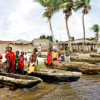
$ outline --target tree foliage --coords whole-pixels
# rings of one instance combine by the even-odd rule
[[[72,41],[76,39],[72,36],[70,36],[70,38]]]
[[[94,31],[95,32],[99,32],[100,28],[100,26],[98,24],[94,24],[90,29]]]
[[[92,37],[90,38],[85,38],[88,40],[94,40],[94,38]]]

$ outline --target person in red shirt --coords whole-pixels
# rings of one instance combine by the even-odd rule
[[[52,62],[52,55],[50,50],[47,55],[47,63],[46,61],[47,68],[49,68]]]
[[[9,51],[6,55],[5,58],[7,58],[7,56],[10,56],[11,66],[12,69],[14,74],[15,74],[15,55],[13,51],[12,53],[12,47],[9,47]]]
[[[0,51],[0,66],[2,62],[2,53]]]
[[[24,74],[24,52],[21,52],[21,54],[19,60],[20,72],[23,76]]]

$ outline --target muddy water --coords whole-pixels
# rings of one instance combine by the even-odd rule
[[[98,75],[84,75],[76,82],[69,83],[65,83],[53,84],[41,83],[34,87],[29,89],[18,89],[15,91],[9,91],[9,89],[8,88],[4,88],[0,89],[0,100],[100,100],[100,74]]]
[[[79,80],[79,81],[71,83],[65,83],[61,85],[58,86],[55,90],[44,96],[37,100],[100,100],[100,75],[83,75]]]

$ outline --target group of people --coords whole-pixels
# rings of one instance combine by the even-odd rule
[[[62,48],[64,47],[62,47],[59,52],[58,54],[56,51],[56,49],[54,49],[54,52],[51,52],[50,48],[47,54],[47,61],[46,64],[48,69],[52,63],[52,61],[56,61],[56,63],[61,63],[62,61],[69,62],[70,62],[70,57],[71,51],[70,51],[68,46],[66,51]],[[66,59],[65,61],[65,57],[66,55]],[[64,55],[65,55],[65,56],[64,57]]]
[[[24,66],[25,64],[23,63],[27,63],[27,55],[26,51],[24,55],[24,51],[23,53],[22,51],[19,57],[19,50],[18,52],[17,50],[15,55],[13,51],[12,53],[12,47],[6,47],[5,56],[6,60],[2,65],[0,68],[4,67],[5,64],[6,66],[6,71],[7,73],[11,73],[11,69],[15,75],[16,73],[24,75]],[[36,52],[38,50],[34,49],[32,55],[30,55],[28,64],[29,68],[29,71],[28,69],[27,74],[29,74],[35,70],[36,69],[37,71],[36,64],[38,65],[37,55]],[[0,64],[1,66],[2,53],[0,53]]]

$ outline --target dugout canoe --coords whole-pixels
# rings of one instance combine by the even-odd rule
[[[72,61],[82,62],[95,63],[100,63],[100,58],[96,57],[95,58],[91,57],[83,57],[75,56],[71,56],[70,59]]]
[[[10,73],[6,73],[0,72],[0,84],[11,86],[15,86],[17,88],[30,88],[36,85],[41,82],[43,81],[39,78],[35,77],[34,77],[23,75],[14,74]]]
[[[68,62],[63,62],[59,64],[55,62],[52,62],[52,66],[50,66],[50,68],[64,70],[71,71],[75,71],[82,72],[84,74],[88,74],[93,75],[98,74],[100,70],[100,66],[95,64],[91,64],[83,62],[74,62],[66,63]],[[46,60],[44,60],[44,64],[46,64]]]
[[[82,73],[78,72],[62,71],[62,70],[51,69],[43,68],[42,69],[38,69],[37,73],[35,72],[34,72],[29,75],[39,77],[42,79],[44,80],[42,81],[49,82],[75,82],[76,81],[81,77]]]
[[[90,57],[95,57],[100,58],[100,54],[96,53],[92,53],[91,55],[90,53]]]

